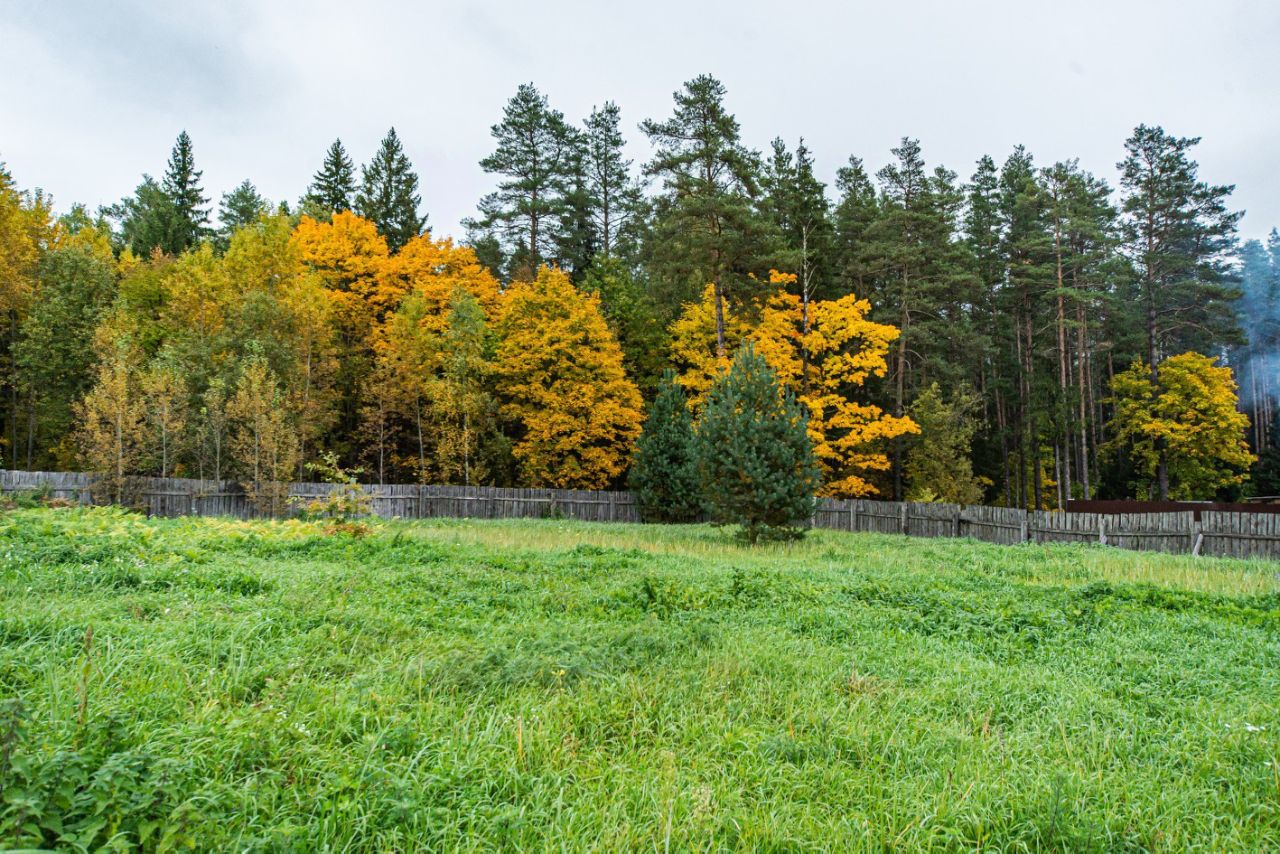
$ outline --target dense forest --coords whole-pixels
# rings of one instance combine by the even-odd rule
[[[777,138],[765,154],[746,147],[719,80],[702,75],[676,91],[671,112],[637,124],[651,151],[642,165],[626,158],[621,109],[608,102],[575,124],[532,85],[520,85],[492,129],[493,152],[478,164],[494,181],[459,243],[429,231],[430,176],[422,183],[393,128],[362,167],[334,140],[299,200],[265,200],[248,179],[211,204],[187,133],[181,133],[160,179],[145,175],[131,196],[95,212],[76,205],[55,216],[51,198],[20,186],[21,163],[0,167],[0,414],[4,461],[9,467],[242,479],[250,483],[304,478],[323,452],[362,470],[364,480],[599,488],[625,485],[636,442],[669,371],[695,416],[735,352],[749,342],[803,407],[825,494],[1054,508],[1071,498],[1201,498],[1280,493],[1278,436],[1280,235],[1239,244],[1230,188],[1200,179],[1192,139],[1142,124],[1117,145],[1118,188],[1071,161],[1041,164],[1023,146],[958,172],[928,162],[920,141],[905,137],[875,175],[851,155],[830,188],[817,178],[809,144]]]

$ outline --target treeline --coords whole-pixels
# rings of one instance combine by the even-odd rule
[[[703,75],[675,92],[672,114],[639,123],[653,153],[639,166],[626,158],[620,108],[606,103],[575,125],[531,85],[521,85],[493,128],[494,152],[479,163],[497,185],[479,204],[462,246],[428,233],[419,179],[393,129],[361,169],[335,140],[301,200],[269,203],[248,180],[222,197],[215,226],[189,137],[180,134],[164,176],[95,215],[78,206],[55,219],[48,199],[0,175],[0,256],[5,455],[12,466],[289,480],[326,450],[374,480],[598,487],[623,484],[646,410],[671,369],[696,415],[738,349],[750,343],[806,414],[807,433],[826,494],[1053,507],[1072,497],[1190,497],[1280,491],[1275,426],[1280,236],[1238,247],[1231,189],[1200,180],[1191,140],[1141,125],[1123,145],[1116,190],[1072,161],[1041,165],[1021,146],[1001,161],[983,156],[967,178],[927,162],[919,142],[906,137],[874,176],[851,156],[830,189],[816,178],[810,147],[777,139],[766,156],[746,147],[718,80]]]

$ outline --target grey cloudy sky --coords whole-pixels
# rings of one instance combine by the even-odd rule
[[[1205,140],[1195,151],[1206,181],[1237,184],[1234,206],[1248,210],[1241,234],[1260,237],[1280,221],[1280,4],[1266,0],[1059,2],[696,2],[401,2],[369,0],[338,2],[0,0],[0,155],[21,186],[46,188],[62,210],[77,200],[95,206],[128,195],[144,171],[159,175],[178,130],[190,131],[207,192],[215,198],[247,176],[272,200],[298,198],[334,136],[340,136],[357,162],[367,158],[389,126],[395,125],[422,179],[424,205],[434,231],[454,234],[491,183],[476,163],[492,149],[488,130],[519,83],[532,80],[567,117],[577,121],[605,99],[619,103],[637,162],[650,150],[635,128],[640,119],[669,115],[672,90],[704,71],[722,78],[748,144],[764,151],[773,137],[806,137],[826,181],[852,153],[878,169],[903,134],[921,138],[926,158],[968,176],[977,157],[989,152],[1000,162],[1016,143],[1026,144],[1042,165],[1070,156],[1113,182],[1124,139],[1140,121]]]

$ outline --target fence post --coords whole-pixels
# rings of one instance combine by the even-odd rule
[[[956,538],[960,538],[962,507],[957,504],[953,512],[953,532],[952,536]]]
[[[1106,546],[1108,543],[1106,532],[1106,522],[1104,516],[1099,516],[1098,528],[1099,530],[1099,541],[1100,545]]]
[[[1199,557],[1203,542],[1203,531],[1202,522],[1197,519],[1193,519],[1191,527],[1191,531],[1193,544],[1191,551],[1191,555],[1195,557]]]
[[[900,527],[902,535],[907,535],[909,530],[908,519],[908,504],[904,501],[900,507]]]
[[[1025,511],[1020,526],[1020,541],[1026,543],[1030,541],[1029,514]]]
[[[858,499],[848,499],[849,503],[849,530],[852,532],[857,530],[857,503]]]

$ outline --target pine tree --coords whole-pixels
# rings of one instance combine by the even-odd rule
[[[600,252],[606,256],[618,255],[630,237],[631,227],[641,204],[640,187],[631,173],[632,161],[625,158],[623,151],[624,142],[620,129],[620,109],[612,102],[606,102],[602,107],[594,109],[586,120],[582,159],[596,240]]]
[[[1234,187],[1210,185],[1198,179],[1198,164],[1187,155],[1200,139],[1172,137],[1161,128],[1140,125],[1125,143],[1127,157],[1117,165],[1122,174],[1124,248],[1137,273],[1135,302],[1141,313],[1146,345],[1145,361],[1152,372],[1152,382],[1159,386],[1159,363],[1169,353],[1187,350],[1210,351],[1215,347],[1236,342],[1239,335],[1231,302],[1239,296],[1231,277],[1231,264],[1240,212],[1230,212],[1225,204]],[[1158,496],[1163,501],[1169,494],[1168,449],[1159,448]]]
[[[468,230],[476,234],[489,233],[500,241],[509,278],[528,280],[542,263],[560,261],[563,236],[561,229],[569,194],[573,191],[580,142],[578,133],[566,124],[562,113],[551,108],[546,97],[530,84],[521,84],[504,109],[502,121],[492,127],[491,133],[497,144],[494,152],[479,162],[484,172],[499,176],[498,190],[481,199],[478,218],[467,222]]]
[[[782,268],[795,273],[797,292],[805,306],[816,299],[830,296],[834,266],[831,262],[834,234],[825,187],[814,175],[812,154],[801,137],[794,154],[790,153],[780,137],[773,141],[773,156],[767,168],[762,185],[764,196],[762,206],[772,221],[781,242],[778,258]]]
[[[357,192],[354,165],[340,139],[335,139],[327,151],[322,167],[315,175],[302,202],[303,212],[321,221],[328,221],[334,213],[351,210],[354,206]]]
[[[833,240],[832,255],[832,274],[836,281],[835,289],[839,295],[854,294],[863,298],[870,293],[873,270],[867,266],[864,246],[868,231],[879,215],[879,206],[875,188],[867,174],[860,158],[850,157],[848,163],[837,171],[836,183],[839,199],[832,214]]]
[[[668,370],[663,378],[638,440],[629,476],[629,486],[635,495],[642,519],[646,521],[675,523],[696,521],[702,511],[701,491],[694,453],[694,430],[687,399],[673,371]]]
[[[360,216],[373,222],[393,253],[424,231],[428,217],[418,215],[421,199],[418,192],[419,179],[404,151],[394,127],[387,132],[372,160],[363,167],[362,185],[356,197],[356,208]]]
[[[1044,363],[1044,348],[1036,334],[1049,323],[1048,296],[1053,287],[1052,240],[1047,221],[1047,200],[1031,155],[1018,145],[1000,170],[997,195],[1001,227],[1001,256],[1005,264],[1000,319],[1012,327],[1005,340],[1012,343],[1010,353],[1015,359],[1015,368],[1010,372],[1015,381],[1016,410],[1013,442],[1017,459],[1016,484],[1019,506],[1045,507],[1042,447],[1049,437],[1042,432],[1049,423],[1044,413],[1054,398],[1051,370]]]
[[[237,229],[255,223],[270,212],[270,202],[261,195],[251,181],[246,179],[234,189],[222,196],[219,211],[219,226],[217,241],[220,250],[225,251],[230,242],[231,237]]]
[[[718,351],[723,357],[727,352],[725,333],[725,300],[745,301],[759,294],[759,281],[747,274],[764,272],[761,255],[768,248],[763,238],[767,226],[755,210],[754,199],[758,189],[759,156],[741,143],[739,123],[724,107],[725,86],[713,77],[702,74],[674,93],[675,111],[667,121],[645,120],[640,127],[657,149],[644,174],[661,180],[647,252],[659,299],[673,309],[696,299],[705,283],[713,284]]]
[[[784,391],[764,358],[748,343],[737,352],[728,372],[712,386],[696,429],[695,455],[705,506],[716,524],[740,524],[742,537],[752,543],[764,539],[783,539],[801,536],[815,509],[815,494],[822,483],[806,428],[804,411],[789,391]]]
[[[209,232],[209,221],[208,198],[204,196],[200,183],[202,172],[195,169],[192,141],[184,129],[179,135],[173,148],[161,186],[171,205],[172,224],[168,234],[169,244],[162,247],[167,253],[177,255],[206,237]]]
[[[867,227],[859,260],[864,269],[875,272],[871,297],[877,319],[900,329],[890,364],[891,391],[889,399],[893,417],[904,418],[909,400],[923,383],[940,377],[951,383],[963,375],[967,355],[975,348],[968,309],[974,298],[975,282],[967,247],[957,239],[961,198],[953,173],[940,169],[927,172],[918,141],[906,138],[892,151],[896,159],[876,174],[881,188],[879,214]],[[902,498],[902,442],[893,443],[893,495],[896,501]]]

